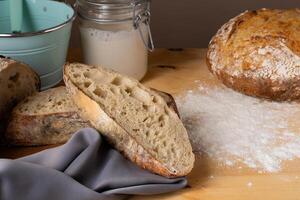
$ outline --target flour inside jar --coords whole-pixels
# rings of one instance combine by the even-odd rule
[[[100,65],[105,67],[110,68],[120,73],[128,75],[137,79],[141,79],[145,74],[147,70],[148,56],[147,57],[148,51],[141,38],[140,32],[136,29],[122,29],[121,25],[117,25],[120,27],[107,27],[104,29],[95,28],[91,27],[81,27],[80,30],[82,43],[84,62],[91,65]],[[147,35],[145,24],[140,27],[144,35]]]
[[[136,79],[141,80],[147,71],[148,49],[151,51],[154,47],[151,35],[150,26],[150,0],[118,0],[114,1],[100,0],[94,1],[76,0],[79,19],[79,25],[81,38],[82,50],[85,64],[94,65],[99,65],[103,67],[112,69],[122,74],[130,76]]]

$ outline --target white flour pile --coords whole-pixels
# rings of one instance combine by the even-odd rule
[[[234,165],[239,161],[251,168],[268,172],[275,172],[280,170],[282,161],[300,157],[300,133],[289,132],[287,119],[300,111],[299,105],[284,103],[279,103],[264,101],[243,95],[226,88],[221,88],[209,89],[205,86],[200,86],[198,90],[191,91],[176,100],[178,104],[179,111],[186,127],[187,127],[194,150],[200,152],[205,152],[211,157],[226,165]]]

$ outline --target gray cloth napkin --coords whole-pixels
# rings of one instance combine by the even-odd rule
[[[121,199],[129,195],[147,195],[164,193],[174,191],[182,188],[186,186],[187,182],[186,178],[168,179],[151,173],[138,167],[126,159],[103,140],[100,135],[95,129],[87,128],[79,131],[64,145],[15,160],[5,159],[0,159],[0,199],[3,200],[92,200],[108,200]]]

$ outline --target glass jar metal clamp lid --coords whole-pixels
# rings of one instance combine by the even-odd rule
[[[75,6],[77,10],[79,17],[88,20],[96,22],[100,24],[107,24],[122,23],[132,21],[133,27],[139,31],[142,40],[144,44],[149,51],[154,51],[154,45],[150,27],[150,19],[151,15],[150,10],[150,0],[77,0]],[[141,23],[143,23],[147,26],[148,38],[144,35],[140,27]]]

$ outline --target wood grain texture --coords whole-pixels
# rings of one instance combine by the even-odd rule
[[[195,166],[192,172],[188,177],[189,183],[189,187],[177,192],[162,195],[148,196],[132,196],[129,200],[152,200],[156,199],[163,200],[238,200],[261,200],[269,199],[276,200],[295,200],[300,199],[300,159],[284,162],[281,172],[272,174],[268,173],[261,174],[240,164],[243,168],[219,166],[215,161],[203,155],[197,155]],[[162,49],[156,51],[150,55],[149,72],[142,82],[147,85],[170,93],[174,95],[178,95],[187,90],[197,87],[197,80],[213,86],[217,86],[222,84],[208,72],[205,62],[206,49],[187,49],[183,51],[171,51]],[[0,157],[11,158],[15,158],[36,152],[46,148],[0,148]],[[300,125],[297,119],[300,119],[300,114],[290,119],[290,123],[296,130],[300,130]],[[69,61],[81,61],[80,53],[77,49],[69,56]]]

